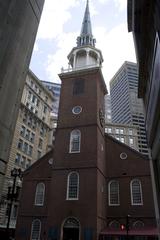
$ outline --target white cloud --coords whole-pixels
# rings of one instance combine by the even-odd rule
[[[127,4],[127,0],[114,0],[116,7],[118,7],[119,10],[122,11],[126,9],[127,7],[126,8]]]
[[[135,62],[136,60],[134,49],[134,43],[133,45],[132,35],[127,32],[127,28],[126,24],[121,24],[113,28],[110,32],[106,32],[106,29],[101,27],[94,30],[95,32],[95,36],[100,36],[100,38],[97,38],[97,47],[101,49],[104,58],[103,69],[104,78],[108,86],[109,82],[116,72],[120,67],[123,63],[125,61],[131,61]]]
[[[60,81],[58,75],[61,71],[61,68],[68,68],[68,61],[67,56],[74,46],[76,46],[76,38],[78,35],[77,31],[76,33],[65,33],[61,34],[60,38],[59,38],[57,51],[55,53],[48,55],[47,59],[47,63],[45,67],[46,71],[47,74],[50,81],[58,82]]]
[[[66,22],[71,18],[71,14],[69,11],[70,8],[75,6],[80,2],[77,0],[62,0],[54,1],[54,3],[53,4],[53,0],[46,0],[45,3],[42,15],[40,24],[39,26],[37,38],[50,39],[56,38],[57,36],[63,32],[63,27]]]
[[[39,51],[39,47],[37,43],[35,43],[34,46],[33,50],[34,52],[38,52]]]

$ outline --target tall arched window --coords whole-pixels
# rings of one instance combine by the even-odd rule
[[[134,205],[143,205],[142,192],[141,181],[137,179],[133,179],[130,184],[131,196],[131,204]]]
[[[108,198],[109,202],[109,205],[115,206],[120,204],[119,197],[119,182],[115,180],[113,180],[109,182],[108,186],[108,190],[109,200]]]
[[[35,221],[34,219],[32,223],[31,236],[31,240],[40,240],[41,226],[41,221],[39,219],[35,219]]]
[[[80,152],[80,148],[81,134],[80,130],[76,130],[78,129],[74,130],[73,130],[70,135],[70,145],[69,152],[72,153],[76,153]]]
[[[35,205],[42,206],[43,206],[44,202],[45,188],[45,184],[41,182],[42,183],[38,183],[36,187],[35,200]]]
[[[76,172],[72,172],[68,175],[67,188],[67,200],[78,200],[79,190],[79,174]]]

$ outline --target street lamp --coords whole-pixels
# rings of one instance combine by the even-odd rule
[[[9,228],[11,215],[12,207],[14,201],[18,201],[17,200],[19,196],[20,188],[20,182],[21,182],[20,180],[22,176],[22,172],[20,168],[19,169],[13,168],[15,169],[11,170],[11,174],[12,180],[9,181],[9,185],[8,190],[7,199],[9,200],[8,207],[8,217],[6,230],[6,234],[7,240],[9,239]]]
[[[130,227],[129,221],[130,215],[127,215],[126,218],[126,228],[127,238],[128,240]]]

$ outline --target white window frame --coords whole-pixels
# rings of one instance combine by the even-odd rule
[[[43,206],[44,204],[45,190],[45,184],[43,182],[39,182],[36,186],[35,200],[35,204],[34,202],[35,206]],[[37,203],[38,193],[38,189],[39,191],[38,187],[40,186],[43,185],[43,193],[42,202],[41,203]]]
[[[70,153],[80,153],[81,141],[81,131],[79,129],[75,129],[71,131],[70,136],[69,152]],[[73,139],[75,132],[79,133],[79,141],[78,145],[79,143],[78,150],[73,151],[72,149],[72,145]]]
[[[131,205],[137,205],[138,206],[143,205],[143,199],[142,188],[141,181],[138,179],[133,179],[132,181],[131,179],[130,185],[131,199]],[[138,181],[139,183],[140,191],[141,199],[141,203],[135,203],[133,197],[133,183],[134,181]]]
[[[119,185],[119,181],[115,180],[113,180],[109,182],[108,185],[108,202],[109,206],[119,206],[120,204],[120,196]],[[111,185],[114,181],[115,182],[118,184],[118,194],[117,192],[118,196],[118,203],[111,203]]]
[[[35,219],[32,221],[31,234],[31,240],[36,240],[40,240],[41,230],[41,221],[39,219]],[[35,238],[32,237],[33,233],[34,224],[37,220],[40,224],[38,236],[38,238],[39,239]]]
[[[79,198],[79,173],[74,171],[75,172],[71,172],[68,174],[67,183],[67,193],[66,200],[78,200]],[[72,198],[70,197],[69,196],[69,191],[70,181],[70,177],[72,174],[76,174],[77,176],[77,197]]]

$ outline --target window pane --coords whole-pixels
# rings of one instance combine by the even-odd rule
[[[110,194],[109,199],[109,204],[113,205],[111,204],[115,205],[119,204],[119,183],[116,181],[111,181],[113,182],[109,183],[109,196]]]
[[[135,204],[142,204],[142,198],[141,189],[141,185],[139,181],[140,180],[134,180],[132,183],[132,203]]]
[[[79,152],[80,150],[80,136],[81,134],[79,130],[74,130],[71,132],[70,141],[70,152]]]
[[[39,240],[40,238],[40,234],[41,224],[40,220],[34,220],[32,224],[32,235],[31,239],[34,240]]]
[[[73,198],[77,199],[78,197],[78,175],[77,173],[73,173],[69,175],[68,194],[68,198],[71,199],[75,199]]]
[[[76,79],[75,81],[74,79],[73,90],[73,95],[78,95],[84,93],[84,79]]]
[[[44,201],[45,187],[46,186],[42,183],[39,183],[36,188],[35,204],[36,205],[43,205]]]

